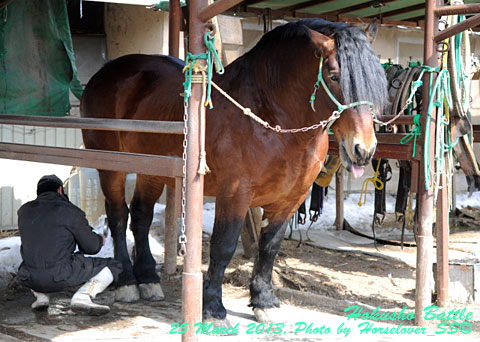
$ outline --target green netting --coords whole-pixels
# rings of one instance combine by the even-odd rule
[[[159,0],[161,1],[157,1],[154,3],[155,7],[163,11],[169,11],[169,0]],[[184,0],[180,0],[180,5],[181,7],[185,7],[186,5],[186,1]]]
[[[42,1],[20,0],[14,0],[5,8],[0,11],[0,113],[51,116],[65,116],[70,109],[69,96],[69,88],[76,97],[80,99],[83,89],[77,77],[71,35],[68,20],[66,4],[64,0],[46,0]]]

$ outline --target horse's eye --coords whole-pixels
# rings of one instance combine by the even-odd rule
[[[333,73],[329,75],[330,80],[335,81],[333,82],[338,82],[339,80],[339,78],[337,74],[333,74]]]

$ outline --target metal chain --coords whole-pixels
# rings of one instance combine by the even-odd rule
[[[272,126],[266,121],[265,121],[252,112],[250,108],[246,108],[240,104],[221,88],[217,84],[212,81],[212,85],[224,96],[230,101],[237,107],[242,110],[243,114],[251,118],[266,128],[270,129],[278,133],[289,133],[308,132],[306,131],[317,129],[321,127],[325,127],[329,128],[334,121],[340,117],[340,111],[333,111],[332,115],[326,120],[321,121],[318,123],[311,126],[306,127],[289,129],[285,129],[278,125]]]
[[[179,239],[180,248],[178,252],[178,256],[184,257],[186,254],[186,249],[187,237],[185,233],[186,231],[186,226],[185,222],[186,210],[185,208],[186,204],[186,172],[187,152],[187,148],[188,144],[187,140],[188,128],[188,102],[184,102],[184,128],[183,151],[182,158],[183,162],[182,171],[182,184],[181,215],[181,233]]]
[[[382,126],[387,126],[389,125],[401,116],[408,107],[413,101],[410,99],[408,99],[403,107],[398,114],[397,114],[390,120],[386,122],[385,122],[378,120],[376,115],[373,111],[372,113],[373,117],[373,121],[378,124]]]

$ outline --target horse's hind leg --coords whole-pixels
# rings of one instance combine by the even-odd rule
[[[99,170],[100,183],[105,197],[105,207],[108,219],[108,223],[113,239],[115,255],[115,259],[121,261],[123,266],[123,270],[119,277],[116,292],[116,301],[130,302],[138,300],[140,297],[136,284],[136,280],[134,275],[132,265],[128,253],[126,241],[126,230],[129,210],[125,202],[125,172],[120,172]]]
[[[203,319],[213,318],[222,320],[226,318],[226,310],[222,302],[222,283],[225,270],[231,259],[235,251],[246,213],[248,209],[248,204],[243,203],[236,198],[222,198],[217,196],[214,229],[210,241],[210,262],[207,274],[204,280],[203,299]]]
[[[141,298],[149,300],[161,300],[165,298],[160,285],[160,279],[155,271],[156,263],[151,253],[149,242],[149,232],[153,217],[155,203],[162,193],[164,185],[158,178],[150,176],[138,175],[134,194],[132,199],[130,208],[131,216],[131,227],[135,240],[135,257],[133,271],[139,286],[140,294]]]
[[[258,322],[270,322],[271,320],[268,316],[267,309],[271,308],[280,307],[280,302],[273,292],[272,281],[272,272],[275,258],[280,248],[285,233],[287,216],[281,215],[269,215],[269,213],[264,213],[264,217],[268,218],[269,224],[262,232],[259,242],[258,254],[255,262],[250,285],[250,291],[251,299],[250,304],[254,309],[254,313]]]

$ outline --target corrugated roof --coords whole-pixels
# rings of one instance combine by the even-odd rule
[[[425,1],[421,0],[320,0],[313,1],[303,0],[246,0],[232,10],[238,13],[255,15],[264,14],[268,15],[275,19],[286,19],[310,17],[319,17],[333,21],[362,22],[374,18],[380,19],[382,23],[386,24],[416,26],[423,26],[425,11]],[[478,0],[464,0],[465,3],[474,3],[479,2]]]

